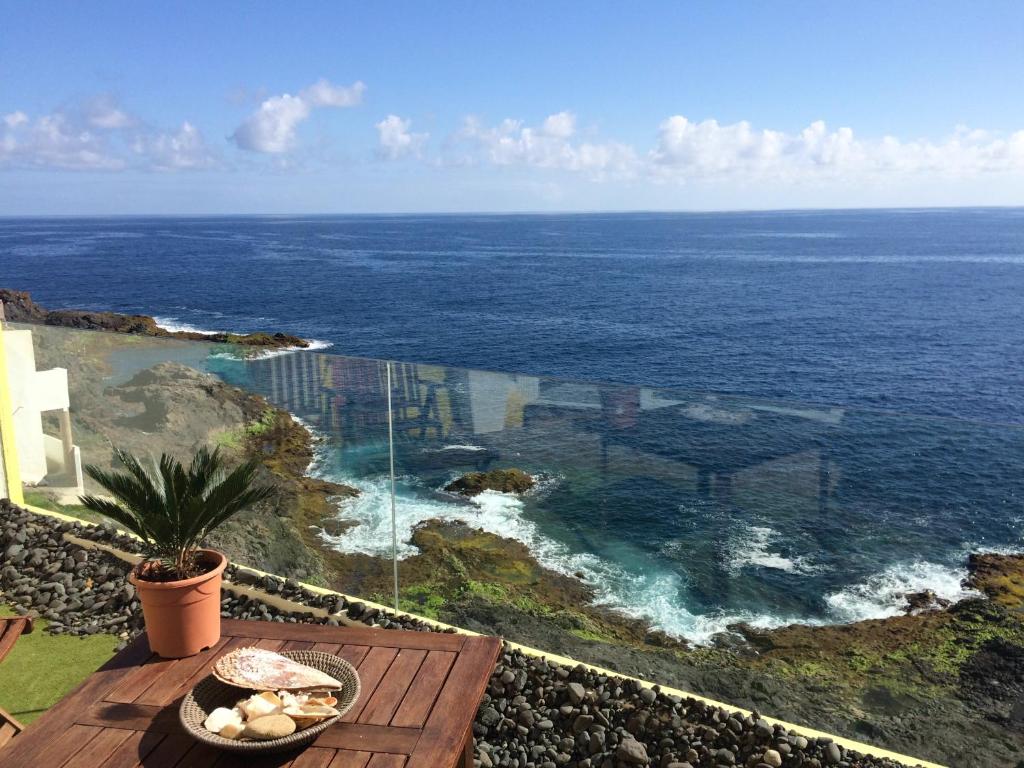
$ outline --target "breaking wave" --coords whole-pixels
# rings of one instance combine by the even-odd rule
[[[154,316],[153,318],[159,328],[172,333],[182,332],[195,333],[206,335],[211,335],[228,331],[203,329],[188,323],[181,321],[177,318],[160,316]]]
[[[231,352],[215,353],[212,357],[224,359],[238,359],[242,357],[246,359],[267,359],[298,351],[314,352],[332,347],[333,343],[320,340],[310,339],[306,347],[293,346],[270,349],[248,349],[242,354]],[[172,317],[154,316],[157,326],[171,333],[181,332],[194,333],[210,336],[221,333],[245,333],[239,331],[217,330],[204,329]]]
[[[419,552],[411,542],[414,527],[426,520],[458,521],[525,545],[543,567],[567,576],[579,577],[594,591],[596,604],[628,616],[645,618],[652,627],[702,646],[738,622],[766,630],[796,623],[815,625],[845,623],[902,614],[907,606],[906,594],[931,589],[937,596],[954,602],[979,594],[960,585],[966,570],[925,562],[894,565],[863,581],[826,596],[827,616],[814,617],[749,610],[690,611],[685,604],[683,578],[677,571],[653,564],[646,555],[628,550],[629,545],[618,541],[612,557],[574,551],[563,542],[546,534],[537,523],[524,515],[525,500],[512,494],[484,490],[468,504],[454,503],[426,495],[433,491],[414,477],[396,477],[396,522],[399,560]],[[331,446],[317,431],[299,420],[314,435],[314,457],[308,469],[309,474],[358,488],[360,496],[338,501],[339,518],[356,524],[338,537],[320,531],[325,543],[341,552],[390,558],[392,551],[390,481],[389,476],[359,477],[343,472],[331,472]],[[731,560],[731,568],[757,567],[800,573],[820,570],[804,557],[787,557],[773,550],[780,534],[768,527],[751,525],[737,544],[744,551]],[[555,483],[561,478],[553,477],[540,484]]]
[[[749,613],[702,615],[693,613],[686,608],[681,597],[682,580],[678,574],[667,569],[648,568],[631,570],[609,559],[590,553],[573,552],[565,544],[544,534],[536,523],[523,515],[524,501],[511,494],[485,491],[473,498],[473,505],[450,503],[417,495],[418,487],[414,478],[398,478],[396,498],[396,526],[398,534],[398,558],[403,559],[417,553],[417,549],[410,541],[415,525],[427,520],[460,521],[485,531],[523,543],[543,567],[567,576],[580,577],[595,592],[595,603],[629,616],[643,617],[655,628],[699,644],[706,643],[730,624],[742,622],[765,628],[791,623],[797,619]],[[357,524],[338,537],[321,532],[324,542],[341,552],[391,557],[391,528],[390,481],[386,475],[370,478],[355,477],[343,474],[324,474],[325,478],[357,488],[360,496],[339,502],[339,517]]]
[[[967,575],[966,567],[952,567],[924,561],[893,564],[862,582],[844,588],[824,597],[830,615],[838,624],[864,620],[885,618],[902,614],[908,607],[907,594],[931,590],[940,598],[954,602],[973,597],[977,597],[981,594],[963,586],[962,582]]]

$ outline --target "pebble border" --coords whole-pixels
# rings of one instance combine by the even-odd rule
[[[618,768],[649,765],[658,768],[716,768],[723,765],[751,768],[893,768],[906,765],[941,767],[788,724],[567,659],[506,643],[473,726],[476,743],[476,764],[482,768]],[[20,613],[35,612],[50,622],[48,632],[78,635],[109,633],[119,636],[121,648],[142,629],[142,618],[134,588],[126,579],[130,564],[106,549],[137,552],[137,539],[108,525],[87,523],[44,510],[22,508],[0,499],[0,595]],[[250,589],[226,592],[222,601],[222,616],[233,618],[332,625],[359,623],[376,627],[452,633],[465,631],[334,592],[233,564],[224,573],[229,583]],[[327,612],[320,616],[304,610],[287,611],[258,599],[260,591],[295,605]],[[98,545],[91,548],[69,541],[71,537]]]

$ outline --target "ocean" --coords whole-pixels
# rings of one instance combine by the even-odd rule
[[[333,544],[344,550],[386,554],[390,549],[388,489],[380,463],[380,424],[326,419],[324,391],[358,402],[354,385],[337,383],[364,363],[343,366],[330,355],[407,361],[400,375],[437,399],[443,418],[427,429],[419,409],[400,434],[399,532],[405,542],[416,522],[431,517],[460,519],[525,542],[549,568],[583,575],[603,603],[640,614],[670,632],[703,642],[736,620],[769,627],[792,620],[821,623],[891,615],[904,607],[903,593],[927,589],[956,600],[967,552],[1020,548],[1024,511],[1024,208],[675,214],[0,219],[0,286],[27,290],[43,305],[156,315],[165,327],[237,331],[278,330],[314,339],[326,355],[304,352],[255,361],[208,360],[207,369],[273,397],[324,436],[315,471],[364,491],[342,514],[361,523]],[[436,493],[451,477],[478,464],[482,455],[541,477],[539,488],[521,498],[487,492],[470,505],[454,504]],[[303,372],[303,389],[279,386],[286,369]]]

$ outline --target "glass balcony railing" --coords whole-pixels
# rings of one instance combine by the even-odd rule
[[[983,570],[969,555],[1019,548],[1024,507],[1024,428],[834,406],[768,401],[680,390],[592,383],[298,351],[253,352],[220,345],[34,326],[11,326],[26,333],[17,353],[25,358],[30,343],[36,372],[66,369],[68,402],[61,403],[62,373],[40,373],[21,387],[27,446],[19,448],[27,502],[75,514],[81,478],[75,463],[110,465],[114,445],[138,454],[189,453],[203,443],[257,456],[281,490],[278,500],[231,523],[215,542],[237,561],[485,632],[902,751],[942,758],[941,747],[913,741],[915,717],[975,718],[980,744],[993,717],[1008,717],[1013,702],[979,691],[982,656],[997,643],[1024,642],[1013,594],[1001,596],[999,577],[1021,566],[992,557]],[[394,593],[392,550],[398,557],[398,594]]]

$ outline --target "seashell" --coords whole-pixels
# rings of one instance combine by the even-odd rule
[[[244,701],[239,703],[239,707],[245,715],[246,719],[250,720],[281,713],[283,705],[280,699],[272,693],[265,692],[260,694],[254,695]]]
[[[248,721],[242,733],[243,737],[261,740],[270,740],[285,737],[295,732],[297,725],[291,717],[281,714],[275,714]]]
[[[259,695],[260,697],[265,699],[270,702],[276,706],[283,706],[282,699],[276,694],[271,691],[262,691]]]
[[[294,720],[299,730],[305,729],[322,721],[339,715],[340,714],[336,709],[326,706],[308,704],[301,707],[292,707],[284,709],[284,714]]]
[[[220,707],[213,710],[208,716],[204,722],[204,727],[209,731],[216,734],[221,733],[225,727],[234,724],[241,727],[242,723],[242,717],[236,710]]]
[[[287,691],[281,691],[279,695],[284,707],[300,707],[307,703],[309,697],[306,693],[293,694]]]
[[[325,691],[340,690],[343,684],[317,669],[299,663],[272,651],[251,647],[236,650],[219,658],[214,667],[214,675],[223,682],[239,687],[260,690],[299,691],[304,690]]]

